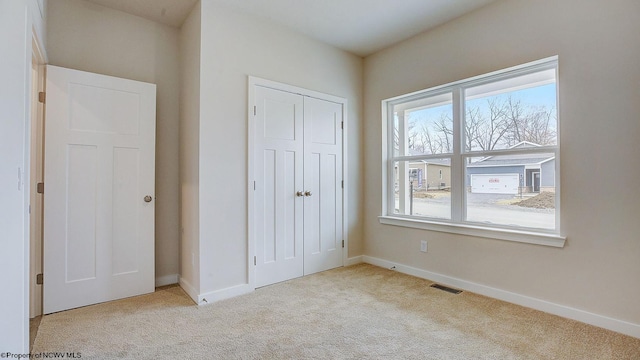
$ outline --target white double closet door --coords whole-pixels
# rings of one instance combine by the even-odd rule
[[[255,274],[256,288],[337,267],[343,265],[343,233],[342,136],[343,104],[266,87],[254,85],[254,173],[255,179],[253,229],[255,241]]]

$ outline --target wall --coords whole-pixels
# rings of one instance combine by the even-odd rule
[[[29,353],[29,288],[28,284],[29,268],[29,217],[28,213],[29,191],[25,188],[29,183],[30,109],[31,99],[30,95],[32,51],[32,36],[34,32],[43,51],[45,43],[44,28],[45,20],[35,0],[28,1],[0,0],[0,53],[2,57],[0,71],[0,135],[0,205],[0,228],[2,232],[0,239],[0,270],[4,280],[3,287],[4,295],[0,297],[0,352],[9,352],[17,354]]]
[[[248,282],[247,245],[247,77],[251,75],[346,98],[348,102],[347,126],[349,139],[348,158],[350,177],[347,184],[351,191],[348,200],[350,222],[347,226],[349,241],[349,256],[360,255],[362,250],[360,217],[362,193],[361,137],[362,59],[272,24],[219,6],[210,1],[202,1],[202,14],[200,149],[200,281],[202,294],[236,287]]]
[[[373,259],[382,259],[489,289],[540,305],[550,301],[552,308],[591,319],[604,327],[609,322],[615,328],[640,337],[640,287],[636,285],[640,276],[640,223],[638,219],[639,192],[635,190],[640,174],[637,158],[640,153],[640,100],[640,49],[637,45],[637,36],[640,32],[640,2],[633,0],[614,0],[605,2],[594,0],[550,0],[522,1],[513,0],[498,2],[380,52],[365,59],[365,177],[365,254]],[[561,152],[561,211],[562,233],[569,238],[564,248],[556,248],[381,225],[377,218],[381,213],[381,100],[395,96],[547,57],[559,54],[559,96]],[[420,253],[420,240],[429,239],[429,253]]]
[[[48,12],[49,64],[157,84],[156,159],[156,279],[158,284],[176,283],[179,270],[179,100],[178,29],[163,25],[135,16],[80,0],[57,0],[49,2]]]
[[[180,284],[194,299],[199,293],[199,195],[199,161],[200,135],[199,131],[200,111],[200,29],[201,17],[200,3],[198,3],[184,23],[180,31],[180,140],[181,226],[181,257]]]

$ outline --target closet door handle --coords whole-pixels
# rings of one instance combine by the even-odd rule
[[[297,197],[300,197],[304,196],[303,192],[301,191],[297,191],[296,194]]]
[[[308,197],[312,195],[313,194],[309,191],[305,191],[304,196]]]

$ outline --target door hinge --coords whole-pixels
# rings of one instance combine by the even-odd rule
[[[44,104],[46,100],[46,93],[44,92],[39,92],[38,95],[38,100],[39,102]]]
[[[341,188],[344,188],[344,182],[342,179],[341,184]]]
[[[256,189],[256,181],[253,181],[253,188],[255,192]]]
[[[253,107],[254,111],[254,116],[257,115],[257,106],[255,106]]]
[[[257,264],[257,258],[258,257],[254,256],[254,266],[258,265]]]
[[[341,121],[341,129],[344,129],[344,121]]]
[[[342,240],[342,248],[344,248],[345,244],[344,240]]]
[[[36,275],[36,284],[38,285],[42,285],[43,283],[43,274],[41,273]]]
[[[36,192],[40,194],[44,194],[44,183],[41,182],[36,184]]]

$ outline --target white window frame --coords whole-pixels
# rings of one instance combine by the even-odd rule
[[[547,70],[554,69],[556,73],[556,111],[559,112],[558,89],[558,56],[551,57],[483,75],[388,99],[382,101],[382,124],[383,166],[382,207],[383,213],[379,218],[380,223],[384,224],[503,240],[558,247],[563,247],[567,238],[561,234],[560,209],[560,120],[558,115],[556,125],[557,141],[555,146],[542,146],[534,148],[480,151],[464,149],[462,125],[465,105],[464,96],[465,89],[485,84]],[[552,153],[555,158],[555,229],[551,230],[492,224],[488,225],[466,221],[465,178],[465,170],[464,159],[468,157],[479,157],[520,153]],[[434,154],[414,156],[398,156],[394,154],[393,134],[394,130],[394,106],[416,100],[444,94],[451,93],[453,97],[453,152],[445,154]],[[395,214],[394,185],[394,162],[436,159],[451,158],[451,220]],[[402,134],[405,125],[401,120],[398,126]]]

